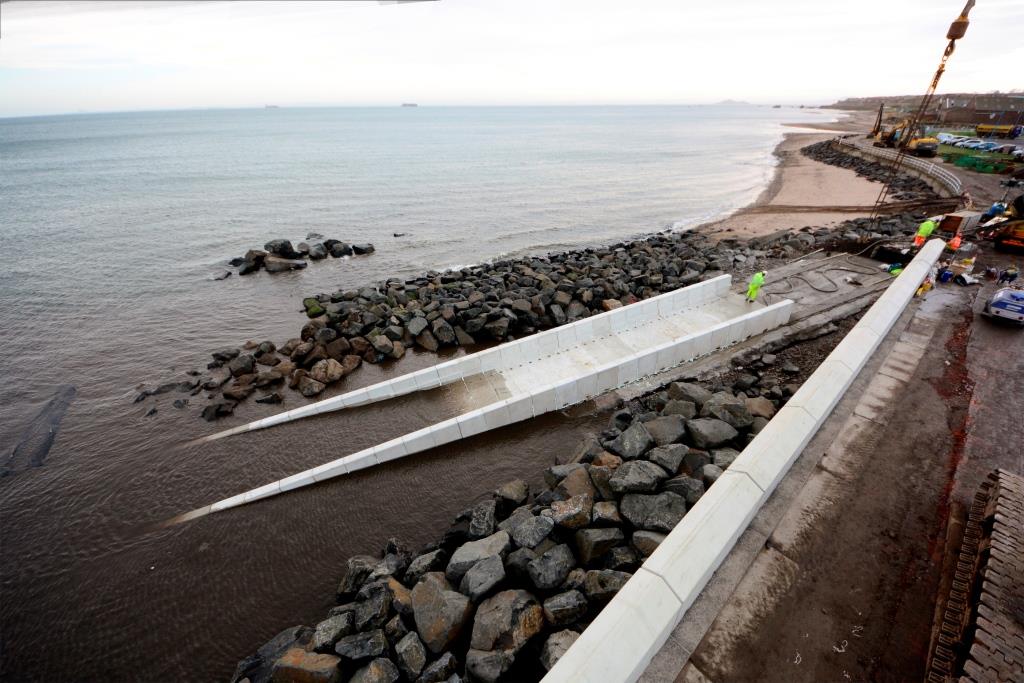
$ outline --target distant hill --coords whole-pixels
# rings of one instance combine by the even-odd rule
[[[1019,110],[1024,104],[1024,93],[1012,91],[1008,93],[955,93],[937,94],[933,101],[939,108],[971,107],[988,110]],[[896,96],[885,96],[845,98],[825,107],[848,110],[876,110],[883,101],[888,109],[910,110],[920,106],[923,95],[900,95]]]
[[[749,102],[727,99],[719,102],[715,103],[716,106],[751,106]]]

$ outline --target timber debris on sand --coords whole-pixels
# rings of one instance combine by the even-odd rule
[[[767,354],[748,363],[732,384],[675,382],[615,410],[606,431],[581,446],[568,463],[549,467],[544,473],[545,488],[532,496],[526,481],[512,480],[458,515],[441,540],[414,553],[392,538],[379,558],[363,555],[350,558],[336,594],[338,603],[317,626],[288,628],[240,663],[232,681],[384,681],[539,680],[705,492],[796,389],[796,385],[775,383],[777,356]]]
[[[245,275],[255,272],[261,268],[271,273],[283,272],[305,268],[308,264],[305,259],[316,260],[326,259],[328,255],[335,258],[371,254],[376,250],[372,244],[350,244],[334,239],[325,239],[317,233],[309,233],[306,238],[313,243],[301,242],[294,246],[287,239],[275,239],[265,244],[263,250],[254,249],[247,251],[243,257],[236,257],[229,262],[231,266],[238,267],[238,275]],[[213,278],[218,280],[225,279],[229,273]]]

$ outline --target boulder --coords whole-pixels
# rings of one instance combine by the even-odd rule
[[[512,527],[510,531],[512,538],[518,546],[525,548],[535,548],[548,537],[556,524],[553,518],[545,516],[535,516],[531,514]]]
[[[409,631],[397,644],[394,649],[397,663],[402,672],[408,680],[413,681],[420,675],[427,662],[427,654],[426,649],[416,633]]]
[[[464,575],[460,585],[460,592],[469,596],[473,602],[478,602],[502,582],[506,576],[502,558],[495,554],[478,562]]]
[[[712,460],[713,464],[723,469],[727,469],[740,454],[738,451],[730,448],[724,449],[716,449],[711,451]]]
[[[411,336],[415,337],[427,329],[429,324],[425,317],[417,315],[412,318],[405,326]]]
[[[678,442],[682,439],[686,431],[684,418],[677,415],[667,415],[650,420],[643,424],[657,445],[662,446]]]
[[[439,343],[430,330],[425,330],[415,337],[416,344],[428,351],[435,352],[439,349]]]
[[[270,254],[286,259],[294,259],[301,258],[302,254],[295,249],[290,241],[285,239],[276,239],[270,241],[264,245],[264,249]]]
[[[216,349],[211,355],[216,361],[227,362],[239,356],[241,350],[237,348],[229,348]]]
[[[615,494],[610,485],[610,481],[616,470],[608,467],[592,466],[588,467],[588,473],[596,492],[596,497],[607,501],[615,499]]]
[[[506,501],[514,507],[524,504],[528,498],[529,494],[529,485],[523,479],[518,479],[505,483],[495,491],[496,496],[501,500]]]
[[[560,544],[548,550],[535,560],[529,563],[528,568],[529,577],[535,586],[542,591],[551,590],[561,585],[575,565],[576,561],[568,545]]]
[[[350,635],[355,631],[354,615],[350,612],[346,612],[338,615],[332,616],[316,625],[311,644],[313,651],[323,653],[333,653],[335,645],[340,638]]]
[[[638,566],[639,560],[637,553],[633,548],[625,546],[618,546],[609,550],[604,556],[604,566],[609,569],[621,571],[632,571]]]
[[[585,565],[590,563],[604,554],[613,547],[625,541],[621,529],[614,528],[599,528],[583,529],[576,532],[575,537],[576,545],[580,558],[580,562]]]
[[[578,467],[567,474],[558,484],[556,488],[557,492],[568,498],[584,495],[594,498],[596,492],[590,477],[585,467]]]
[[[684,400],[672,399],[667,402],[660,412],[664,415],[677,415],[686,419],[690,419],[696,417],[697,410],[696,406],[693,402]]]
[[[543,613],[547,622],[553,626],[558,626],[572,623],[582,618],[588,610],[588,604],[583,594],[577,590],[570,590],[550,597],[543,602]]]
[[[226,416],[232,414],[237,404],[235,401],[225,399],[213,400],[209,405],[204,407],[201,414],[204,420],[209,421],[213,421]]]
[[[326,389],[326,385],[304,374],[298,379],[297,387],[301,394],[306,397],[312,397],[321,393]]]
[[[713,393],[696,383],[684,382],[672,382],[668,388],[668,398],[673,399],[692,402],[699,409],[707,399],[711,398]]]
[[[637,551],[642,558],[648,558],[666,537],[667,535],[651,531],[639,530],[633,533],[631,541],[632,545]]]
[[[668,478],[668,474],[660,466],[645,460],[633,460],[625,463],[616,470],[609,482],[610,486],[615,493],[620,494],[632,492],[644,492],[656,490],[660,482]]]
[[[636,422],[607,444],[607,449],[627,460],[636,459],[653,445],[654,439],[642,423]]]
[[[492,499],[479,501],[472,510],[468,532],[469,539],[480,539],[489,536],[494,533],[495,528],[496,506],[496,502]]]
[[[255,370],[255,360],[253,356],[249,354],[242,354],[228,361],[226,366],[233,377],[238,377],[242,375],[252,374]]]
[[[373,660],[360,669],[356,671],[349,680],[349,683],[397,683],[400,677],[399,671],[395,664],[385,657],[381,657]]]
[[[355,555],[348,559],[346,565],[346,572],[339,584],[336,594],[339,602],[349,599],[356,594],[379,562],[377,558],[367,555]]]
[[[308,255],[311,260],[320,260],[326,258],[328,253],[326,247],[321,243],[315,243],[310,245]]]
[[[446,569],[446,576],[453,581],[460,581],[463,575],[475,564],[481,560],[494,555],[500,555],[503,559],[510,549],[510,535],[505,531],[499,531],[483,539],[466,543],[458,548],[452,555]]]
[[[432,572],[425,575],[414,588],[411,595],[414,619],[419,636],[430,651],[436,654],[444,652],[458,636],[472,615],[472,604],[467,597],[453,590],[440,572]]]
[[[550,671],[558,661],[579,637],[579,633],[569,630],[563,630],[550,635],[544,645],[541,652],[540,662],[544,669]]]
[[[544,621],[541,606],[533,595],[524,590],[508,590],[499,593],[480,604],[474,620],[470,646],[474,649],[487,651],[500,650],[514,655],[535,635],[541,631]]]
[[[667,472],[674,475],[679,470],[684,458],[690,450],[687,446],[680,444],[670,444],[650,450],[645,457],[652,462],[660,466]]]
[[[481,681],[485,683],[493,683],[499,680],[504,673],[508,671],[514,660],[514,655],[501,650],[488,651],[469,649],[466,656],[466,670],[471,676],[473,681]]]
[[[665,491],[669,491],[681,496],[685,499],[688,506],[694,505],[705,492],[705,487],[702,480],[686,475],[683,475],[664,481],[663,488]]]
[[[583,586],[583,590],[589,600],[604,602],[610,600],[625,584],[631,576],[629,573],[614,570],[603,569],[587,571]]]
[[[447,555],[443,549],[438,549],[422,554],[413,559],[406,570],[403,577],[406,583],[410,585],[415,585],[423,575],[429,572],[443,571],[447,563]]]
[[[301,648],[295,647],[287,650],[273,665],[271,679],[274,683],[337,683],[341,681],[341,674],[338,668],[339,657],[333,655],[308,652]]]
[[[355,255],[364,255],[372,253],[375,251],[374,245],[369,243],[363,243],[359,244],[352,244],[352,250]]]
[[[622,519],[618,511],[618,505],[614,500],[602,501],[594,503],[592,511],[592,523],[596,525],[606,526],[607,525],[617,525],[622,523]]]
[[[551,503],[552,518],[557,525],[570,529],[577,529],[590,524],[593,501],[592,495],[584,493],[562,501],[555,501]],[[582,475],[587,476],[589,484],[589,477],[584,470]]]
[[[687,509],[685,499],[681,496],[675,493],[664,491],[656,495],[630,494],[625,495],[620,504],[620,512],[632,525],[640,529],[670,532],[685,515]]]
[[[268,273],[277,273],[306,268],[307,262],[303,260],[281,258],[276,256],[269,255],[264,259],[263,266]]]
[[[306,297],[302,302],[306,313],[309,318],[315,318],[324,315],[326,311],[325,310],[318,299],[314,297]],[[316,337],[331,328],[321,328],[314,335],[314,340],[319,341]]]
[[[719,419],[711,418],[698,418],[686,421],[687,429],[695,445],[700,449],[714,448],[730,442],[738,436],[738,432],[733,426]]]
[[[378,629],[363,633],[358,633],[339,639],[335,645],[335,651],[344,661],[355,663],[382,656],[387,652],[388,644],[382,630]]]
[[[749,413],[754,417],[760,417],[766,419],[771,419],[776,412],[775,407],[771,400],[761,396],[751,398],[746,398],[744,402]]]
[[[344,377],[346,373],[344,367],[336,360],[332,358],[318,361],[310,370],[308,376],[312,379],[325,385],[335,382]]]
[[[708,464],[702,468],[701,475],[706,487],[710,487],[723,473],[722,469],[716,465],[712,464]]]
[[[416,683],[454,683],[460,683],[461,679],[456,675],[457,663],[456,659],[450,652],[446,652],[436,660],[425,667],[419,678],[416,679]]]

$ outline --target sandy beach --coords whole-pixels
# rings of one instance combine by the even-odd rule
[[[827,165],[808,158],[800,153],[800,149],[814,143],[830,139],[841,133],[865,131],[870,125],[870,115],[866,112],[850,112],[848,117],[834,123],[812,124],[787,124],[802,130],[786,133],[774,152],[779,161],[772,182],[754,203],[721,220],[706,225],[702,229],[712,235],[744,239],[807,226],[827,226],[868,213],[834,210],[836,206],[871,206],[879,195],[880,185],[858,176],[854,171]],[[815,128],[820,132],[806,132]]]

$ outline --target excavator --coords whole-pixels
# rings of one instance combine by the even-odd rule
[[[897,148],[902,147],[910,154],[921,157],[934,157],[937,153],[939,142],[936,138],[920,134],[919,126],[915,126],[908,136],[907,132],[912,122],[910,118],[906,118],[890,126],[883,126],[882,121],[884,102],[879,108],[874,127],[868,137],[874,139],[874,146],[879,147]]]

